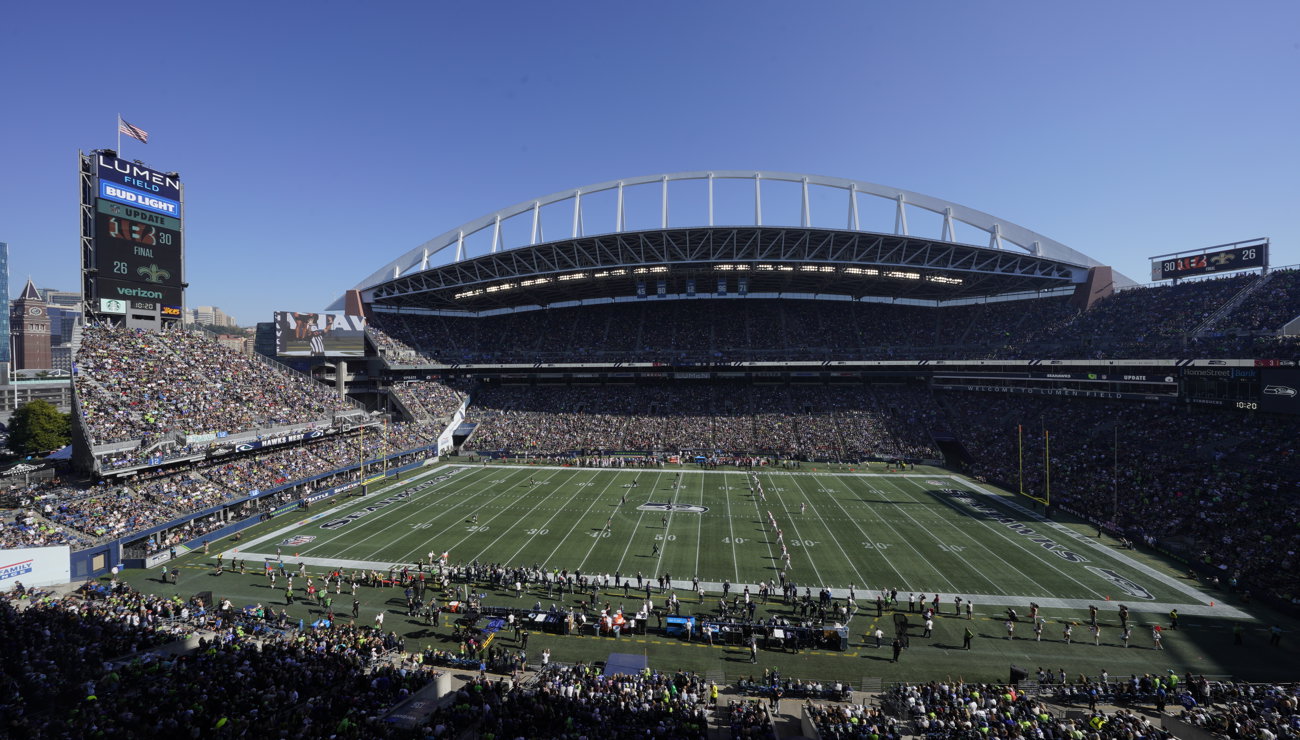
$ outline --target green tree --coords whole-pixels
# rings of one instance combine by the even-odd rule
[[[11,417],[9,425],[9,446],[15,453],[26,454],[55,450],[61,448],[70,442],[70,415],[59,412],[55,406],[38,398],[18,408]]]

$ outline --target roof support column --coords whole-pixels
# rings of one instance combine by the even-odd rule
[[[810,228],[810,219],[809,192],[808,177],[802,178],[802,199],[801,226],[804,228]]]
[[[762,226],[761,199],[761,173],[756,172],[754,177],[755,189],[755,213],[754,226]]]
[[[856,183],[852,183],[848,189],[849,201],[849,209],[848,228],[856,231],[860,230],[859,225],[859,213],[858,208]]]
[[[574,199],[573,218],[572,237],[575,238],[582,236],[581,210],[581,190],[575,192]]]
[[[538,242],[540,227],[540,203],[535,200],[533,208],[533,214],[531,234],[531,244],[536,245]]]
[[[895,234],[905,236],[909,235],[905,207],[905,198],[901,192],[897,196]]]
[[[668,229],[668,177],[665,175],[662,179],[662,198],[661,221],[661,229]]]
[[[994,223],[990,232],[990,237],[989,248],[1002,249],[1001,229],[999,223]]]
[[[707,180],[708,184],[708,225],[713,228],[714,225],[714,177],[713,173],[709,173]]]
[[[622,233],[625,225],[624,196],[624,187],[621,181],[617,188],[617,209],[616,216],[615,233]]]
[[[941,240],[951,242],[955,241],[953,218],[953,210],[951,206],[945,207]]]

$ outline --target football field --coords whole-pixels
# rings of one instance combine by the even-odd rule
[[[522,465],[446,465],[376,489],[365,496],[333,501],[294,522],[241,544],[238,557],[251,561],[283,559],[289,564],[384,571],[444,557],[449,564],[480,562],[632,578],[668,575],[677,589],[691,589],[697,577],[706,592],[721,592],[724,580],[735,590],[784,578],[814,592],[826,586],[838,600],[852,593],[861,607],[872,607],[880,590],[898,590],[901,603],[912,593],[941,597],[941,612],[952,613],[957,595],[985,614],[1014,606],[1022,615],[1032,601],[1051,617],[1053,609],[1075,611],[1096,604],[1108,611],[1125,602],[1133,611],[1238,618],[1247,615],[1197,590],[1193,585],[1099,542],[1085,531],[1046,520],[1011,497],[949,473],[823,472],[760,469],[756,474],[761,494],[745,471],[703,471],[692,465],[647,469],[600,469]]]

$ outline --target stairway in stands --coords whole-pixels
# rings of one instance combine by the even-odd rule
[[[1191,337],[1201,337],[1211,333],[1218,322],[1225,318],[1247,298],[1269,282],[1275,273],[1270,272],[1262,275],[1258,279],[1251,281],[1191,331],[1186,336]]]

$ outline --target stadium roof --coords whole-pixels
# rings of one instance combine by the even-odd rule
[[[970,208],[922,194],[855,180],[763,171],[720,171],[662,174],[598,183],[518,203],[457,227],[391,261],[356,285],[366,303],[396,307],[475,311],[570,301],[663,294],[817,294],[941,301],[1065,287],[1080,283],[1097,260],[1026,228]],[[715,181],[753,182],[753,222],[742,225],[715,223]],[[795,183],[801,196],[798,224],[764,224],[764,182]],[[628,230],[626,201],[630,190],[658,189],[659,228]],[[687,196],[707,200],[684,209],[708,215],[701,224],[679,224],[669,219],[671,184],[701,181]],[[843,199],[844,228],[813,224],[810,192]],[[584,204],[602,195],[613,202],[613,227],[601,233],[586,233]],[[894,226],[861,223],[863,196],[888,200]],[[917,209],[940,216],[940,233],[927,237],[909,233],[908,215]],[[553,224],[559,209],[570,227],[563,238],[547,240],[543,235],[543,221]],[[958,224],[983,232],[988,245],[963,243],[957,239]],[[527,233],[520,244],[508,243],[508,233]],[[1116,273],[1118,286],[1133,282]],[[779,195],[793,192],[787,184]],[[343,308],[342,298],[330,308]]]

